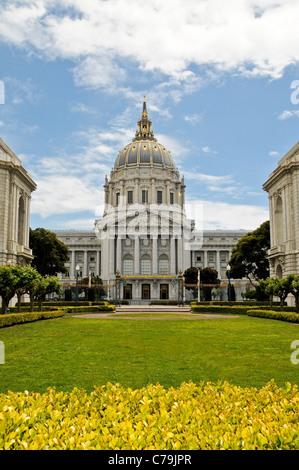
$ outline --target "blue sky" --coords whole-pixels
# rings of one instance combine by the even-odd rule
[[[33,193],[31,208],[31,228],[44,227],[50,229],[92,229],[94,219],[102,215],[104,178],[109,175],[118,152],[133,139],[145,94],[155,135],[171,152],[179,171],[185,178],[187,204],[203,205],[203,229],[238,229],[253,230],[268,218],[268,200],[262,186],[281,158],[299,139],[299,105],[296,98],[299,76],[299,34],[297,23],[299,4],[298,0],[232,0],[225,2],[218,0],[153,0],[146,4],[137,0],[34,0],[3,0],[0,6],[0,79],[5,88],[5,100],[0,106],[0,136],[18,156],[37,184],[37,191]]]

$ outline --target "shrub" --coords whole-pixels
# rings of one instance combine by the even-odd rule
[[[40,312],[17,313],[1,315],[0,318],[0,328],[5,327],[12,326],[18,324],[36,321],[40,320],[57,318],[65,315],[65,310],[54,310],[56,311]]]
[[[88,312],[92,313],[105,312],[112,312],[115,310],[115,306],[111,305],[108,306],[102,305],[98,306],[90,306],[64,307],[64,311],[67,313],[73,313]]]
[[[252,309],[248,310],[247,315],[257,317],[266,318],[284,321],[294,323],[299,323],[299,314],[294,312],[278,311],[262,310],[261,310]]]
[[[272,380],[262,388],[243,388],[224,382],[195,384],[191,382],[183,384],[179,387],[166,389],[159,384],[147,386],[136,390],[109,383],[104,386],[97,387],[90,393],[76,388],[69,392],[58,391],[54,388],[50,388],[44,393],[24,392],[0,394],[0,449],[11,450],[174,450],[299,450],[298,427],[299,399],[298,388],[289,384],[280,389]]]
[[[229,307],[229,304],[228,306],[208,305],[196,305],[192,304],[191,309],[193,312],[202,313],[227,314],[237,314],[237,315],[241,314],[246,315],[248,308],[247,306],[235,306]]]

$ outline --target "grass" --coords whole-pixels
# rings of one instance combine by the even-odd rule
[[[76,318],[67,316],[62,318],[4,328],[0,330],[0,340],[5,344],[5,364],[0,365],[0,393],[6,393],[8,389],[15,392],[27,390],[41,393],[54,386],[59,390],[71,390],[76,387],[91,391],[94,385],[117,382],[124,386],[135,388],[139,388],[151,383],[159,383],[166,387],[179,386],[182,382],[191,380],[196,383],[207,381],[215,382],[219,380],[246,387],[261,387],[273,378],[278,385],[298,383],[299,365],[291,364],[291,343],[299,338],[299,325],[273,320],[242,316],[235,318],[220,318],[199,321],[163,319],[155,321],[114,319],[115,320]]]

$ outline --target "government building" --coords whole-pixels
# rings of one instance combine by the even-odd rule
[[[278,163],[278,166],[270,175],[263,188],[268,193],[269,205],[271,244],[269,252],[270,272],[270,276],[282,278],[290,274],[299,274],[299,141]]]
[[[134,138],[117,156],[109,178],[106,176],[104,185],[105,197],[105,206],[103,216],[100,220],[96,220],[94,230],[86,231],[55,231],[57,237],[68,246],[70,254],[69,261],[66,265],[68,272],[61,281],[66,285],[74,283],[77,275],[81,278],[100,276],[107,289],[107,296],[115,299],[117,287],[119,297],[135,303],[144,303],[157,300],[178,300],[178,280],[186,269],[192,267],[202,268],[209,267],[217,270],[219,279],[226,278],[227,265],[233,248],[246,231],[197,231],[194,221],[186,216],[185,197],[185,183],[176,167],[170,151],[157,141],[154,134],[144,98],[142,113],[137,125],[137,130]],[[221,298],[227,299],[227,286]],[[239,294],[247,289],[245,281]]]
[[[30,264],[33,258],[31,249],[29,247],[29,230],[31,193],[36,189],[36,185],[26,170],[24,169],[20,160],[8,146],[0,138],[0,265],[5,265],[7,266],[17,264],[23,265]]]

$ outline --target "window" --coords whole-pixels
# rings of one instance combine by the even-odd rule
[[[26,231],[25,220],[25,202],[23,197],[20,197],[19,201],[19,205],[18,216],[19,214],[18,223],[18,243],[21,245],[25,244],[24,243],[25,229]]]
[[[120,201],[120,193],[116,193],[116,206],[118,206]]]
[[[128,190],[127,196],[127,200],[128,204],[132,204],[133,202],[133,192],[131,189],[129,192]]]
[[[142,203],[148,203],[148,190],[142,190]]]
[[[172,192],[170,192],[170,204],[174,204],[174,193]]]
[[[151,260],[149,256],[148,255],[144,255],[141,259],[141,275],[151,275]]]
[[[126,275],[133,275],[133,259],[131,255],[125,255],[123,261],[123,274]]]
[[[157,202],[158,204],[162,204],[162,191],[157,191]]]
[[[165,255],[161,255],[159,259],[159,274],[162,275],[168,275],[169,273],[169,264],[168,257]]]
[[[200,262],[201,260],[201,256],[197,256],[197,261]]]

